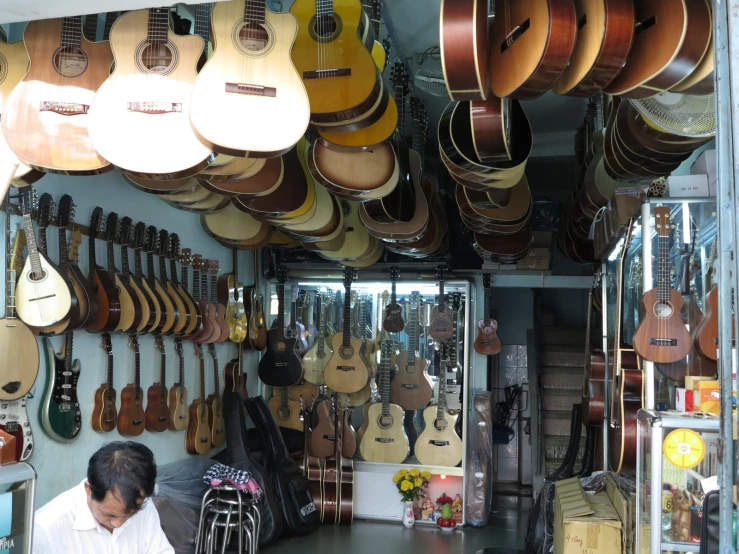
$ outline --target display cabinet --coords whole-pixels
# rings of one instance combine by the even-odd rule
[[[0,552],[10,552],[22,554],[30,554],[32,546],[33,516],[35,508],[36,472],[31,466],[25,463],[18,463],[0,466]]]

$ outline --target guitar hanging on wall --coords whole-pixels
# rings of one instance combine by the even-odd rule
[[[439,300],[438,305],[433,308],[431,315],[431,322],[429,326],[429,334],[435,341],[445,341],[452,338],[453,329],[450,306],[446,302],[444,287],[444,281],[447,273],[447,269],[444,265],[437,268],[437,276],[439,279]]]
[[[111,338],[109,333],[102,333],[101,338],[102,346],[106,353],[107,359],[107,380],[96,390],[94,398],[94,405],[91,417],[91,425],[94,430],[104,432],[109,432],[115,429],[117,423],[116,392],[114,386],[114,362]]]
[[[138,436],[142,434],[145,428],[146,416],[143,404],[144,395],[140,383],[140,352],[138,338],[132,335],[128,338],[129,346],[134,350],[134,382],[126,385],[121,392],[121,399],[120,410],[118,416],[118,427],[119,433],[123,436]]]
[[[163,340],[161,336],[157,336],[154,341],[155,347],[160,353],[160,380],[152,384],[147,391],[147,404],[145,412],[146,425],[145,426],[146,430],[152,432],[161,432],[167,430],[169,420],[168,391],[166,385],[166,354]]]
[[[479,330],[477,338],[475,339],[474,346],[475,351],[482,355],[490,356],[498,354],[501,350],[502,346],[497,335],[497,320],[490,318],[490,274],[483,274],[484,300],[484,310],[483,319],[479,320],[477,325]]]
[[[46,356],[47,380],[42,401],[39,407],[39,417],[43,431],[51,438],[58,442],[68,443],[77,439],[82,428],[80,407],[77,395],[77,384],[80,374],[80,361],[73,359],[73,332],[65,334],[65,343],[64,356],[57,355],[50,339],[45,336],[43,340],[44,352]]]
[[[397,303],[396,290],[396,283],[399,276],[399,270],[396,268],[391,268],[390,271],[392,285],[390,303],[386,306],[385,315],[382,326],[384,331],[391,333],[398,333],[404,330],[405,323],[402,316],[403,311],[401,306]]]
[[[178,431],[187,430],[189,421],[189,415],[187,397],[187,390],[185,386],[184,359],[181,340],[175,339],[175,350],[178,356],[179,364],[179,379],[172,387],[169,392],[169,415],[168,426],[170,430]]]
[[[201,345],[196,343],[195,350],[200,366],[200,394],[198,398],[194,399],[189,408],[189,425],[186,432],[185,439],[185,444],[187,452],[191,454],[207,454],[211,447],[211,429],[209,423],[209,412],[205,396],[205,375],[204,358]]]

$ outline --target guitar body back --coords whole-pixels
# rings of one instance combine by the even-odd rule
[[[378,421],[382,414],[382,403],[377,403],[369,407],[367,416],[368,424],[360,445],[360,452],[363,459],[372,462],[401,463],[408,457],[409,451],[408,439],[403,426],[404,414],[402,408],[395,404],[389,404],[389,411],[392,418],[392,425],[387,428],[383,428]]]
[[[53,265],[47,260],[45,256],[39,253],[40,263],[45,275],[41,280],[35,281],[30,277],[32,273],[30,255],[26,260],[24,267],[17,281],[16,296],[16,310],[20,318],[28,325],[32,327],[45,327],[65,319],[69,314],[72,307],[72,299],[71,288],[67,280],[62,277]]]
[[[38,344],[30,328],[19,319],[15,318],[1,318],[0,323],[0,387],[3,399],[11,401],[19,400],[28,393],[36,380],[38,374],[40,357]]]
[[[107,160],[96,151],[88,132],[89,117],[88,110],[99,87],[108,76],[113,57],[108,42],[91,43],[81,36],[81,50],[68,54],[55,65],[55,54],[62,44],[62,18],[29,22],[24,33],[24,41],[31,61],[28,73],[10,96],[4,108],[2,122],[3,135],[16,155],[28,165],[45,172],[85,175],[98,174],[112,169]],[[39,109],[45,103],[51,103],[47,109]],[[66,110],[79,110],[78,114]]]
[[[164,315],[165,313],[164,322],[161,331],[162,334],[171,334],[178,322],[178,312],[176,312],[175,305],[160,281],[155,279],[154,284],[154,289],[160,300]]]
[[[350,338],[348,347],[344,347],[344,332],[337,332],[331,339],[333,354],[329,360],[324,371],[324,377],[326,385],[336,392],[349,393],[359,391],[366,385],[369,378],[369,370],[360,355],[362,340]]]
[[[187,401],[187,391],[184,386],[177,384],[170,389],[169,394],[169,411],[168,428],[171,430],[178,431],[187,430],[189,422],[189,413]]]
[[[461,463],[463,450],[462,441],[456,433],[455,428],[458,416],[445,413],[442,422],[437,422],[437,406],[430,406],[424,410],[423,416],[425,423],[425,428],[415,443],[414,452],[420,463],[426,465],[437,465],[451,467],[455,467]],[[437,424],[442,430],[437,429]]]
[[[136,298],[141,311],[141,317],[139,322],[135,329],[137,333],[144,333],[153,325],[156,320],[156,311],[150,299],[142,287],[133,275],[128,275],[128,281],[129,289]]]
[[[225,309],[225,321],[229,328],[229,332],[228,337],[232,342],[239,343],[245,340],[247,332],[248,317],[244,305],[244,299],[242,292],[244,288],[240,282],[237,286],[233,280],[233,275],[228,275],[228,302]],[[238,295],[238,300],[233,299],[236,294]]]
[[[414,366],[408,365],[408,351],[403,351],[397,356],[396,363],[398,367],[398,372],[391,382],[390,387],[390,400],[405,410],[416,410],[425,408],[431,400],[433,395],[433,386],[425,370],[428,362],[422,358],[416,357]]]
[[[296,339],[281,338],[277,336],[277,330],[273,329],[267,333],[267,347],[258,366],[258,374],[261,381],[269,386],[278,387],[287,387],[297,384],[302,376],[302,366],[295,350]]]
[[[154,313],[154,317],[150,322],[148,333],[153,334],[160,334],[164,326],[165,318],[163,312],[163,305],[158,295],[152,287],[148,280],[144,278],[140,280],[142,290],[147,297]]]
[[[78,437],[82,427],[81,416],[76,393],[76,385],[79,378],[80,368],[79,360],[74,360],[71,370],[71,379],[72,389],[63,389],[64,378],[62,373],[66,371],[66,363],[64,358],[56,355],[53,345],[49,339],[43,339],[47,371],[47,380],[44,391],[43,399],[39,407],[39,417],[43,431],[55,441],[65,443],[72,442]],[[60,410],[61,396],[63,394],[71,396],[71,409],[67,411]]]
[[[184,329],[183,334],[188,337],[195,334],[201,326],[201,315],[197,305],[194,300],[181,284],[177,283],[177,288],[186,307],[186,311],[189,316],[187,325]]]
[[[716,361],[718,357],[718,288],[712,288],[705,298],[706,313],[696,329],[694,337],[694,343],[697,350],[700,354],[711,360]]]
[[[94,398],[94,405],[91,417],[91,426],[95,431],[104,432],[109,432],[115,429],[117,421],[116,398],[116,391],[109,391],[107,383],[103,383],[100,388],[96,390]]]
[[[683,302],[682,296],[677,291],[670,289],[670,307],[665,307],[661,317],[656,313],[660,305],[658,301],[658,290],[655,288],[645,293],[643,299],[644,316],[634,334],[634,348],[638,355],[646,360],[658,363],[673,363],[685,358],[690,352],[692,348],[692,339],[682,320],[681,313]]]
[[[143,389],[137,388],[132,384],[128,384],[121,392],[121,401],[117,424],[119,432],[122,436],[138,436],[142,434],[145,428],[146,416],[143,404]]]
[[[166,387],[162,387],[159,383],[155,383],[147,390],[147,403],[145,411],[145,430],[152,432],[162,432],[168,429],[169,419],[169,409],[167,404],[168,392]]]
[[[138,301],[135,291],[131,288],[125,277],[119,274],[115,274],[115,284],[121,309],[121,314],[120,319],[115,331],[126,332],[137,329],[142,319],[143,315],[142,308]]]
[[[170,281],[166,281],[166,293],[173,303],[175,311],[178,315],[177,321],[172,331],[177,335],[181,335],[187,327],[189,323],[187,307],[181,297],[177,287]]]
[[[622,368],[622,374],[614,380],[614,394],[618,395],[615,404],[616,420],[615,424],[610,425],[608,429],[609,455],[611,469],[619,473],[624,472],[633,472],[636,468],[637,418],[637,411],[643,407],[643,372],[635,369]]]
[[[208,453],[211,447],[211,431],[208,422],[209,417],[207,404],[201,402],[197,399],[190,405],[189,412],[189,424],[185,435],[186,449],[189,453],[204,455]]]
[[[587,426],[602,426],[605,413],[605,357],[603,352],[592,352],[586,369],[584,397],[583,402],[583,424]]]
[[[97,300],[93,289],[84,275],[76,264],[69,264],[67,270],[67,277],[71,280],[72,286],[79,308],[79,328],[86,328],[97,316]]]
[[[121,308],[115,285],[109,276],[108,272],[99,267],[94,269],[92,277],[91,283],[95,291],[95,295],[98,307],[97,316],[90,326],[86,328],[87,331],[94,332],[106,331],[111,332],[117,328],[121,315]]]

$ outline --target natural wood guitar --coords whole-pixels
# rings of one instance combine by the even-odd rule
[[[184,361],[184,357],[182,347],[182,341],[179,339],[175,339],[175,350],[177,354],[179,363],[178,381],[169,389],[169,402],[168,429],[176,431],[181,431],[188,429],[189,417],[187,391],[185,384]]]
[[[214,386],[215,390],[213,394],[209,395],[206,401],[209,411],[209,423],[211,431],[211,442],[213,447],[218,447],[224,444],[226,439],[225,432],[225,425],[223,409],[223,399],[220,385],[220,381],[218,361],[216,350],[214,344],[208,344],[209,352],[213,361],[214,381]]]
[[[248,336],[251,347],[255,350],[263,350],[267,343],[267,329],[263,305],[263,295],[257,292],[256,286],[252,291],[250,315],[248,329]]]
[[[155,347],[160,353],[160,377],[159,381],[152,384],[147,391],[147,403],[145,413],[146,424],[145,425],[146,430],[152,432],[162,432],[168,429],[170,412],[168,404],[168,391],[166,385],[166,353],[164,343],[161,336],[156,336],[154,341]]]
[[[209,293],[210,291],[210,301],[212,308],[215,313],[215,319],[219,328],[219,336],[216,342],[221,343],[226,342],[229,338],[231,329],[226,319],[226,306],[218,301],[217,285],[218,275],[220,264],[217,260],[210,260],[208,264],[208,272],[210,284]]]
[[[43,340],[43,346],[45,357],[47,373],[47,378],[42,401],[39,406],[39,418],[42,429],[46,435],[57,442],[66,443],[72,442],[77,439],[82,428],[82,422],[79,402],[76,391],[81,369],[80,362],[73,358],[73,331],[65,334],[65,345],[63,355],[56,354],[52,343],[46,336]]]
[[[320,386],[325,385],[324,374],[325,368],[330,358],[333,354],[330,344],[327,344],[327,332],[328,314],[331,304],[329,294],[319,293],[317,300],[320,306],[318,311],[320,315],[318,330],[315,341],[313,345],[304,356],[302,360],[303,370],[303,377],[308,382]]]
[[[169,8],[153,8],[128,12],[117,20],[111,29],[110,42],[115,58],[115,70],[100,87],[88,111],[90,136],[97,152],[120,169],[135,176],[162,180],[192,176],[208,166],[215,157],[210,147],[202,143],[195,134],[190,123],[190,109],[192,86],[197,76],[196,66],[203,49],[203,41],[198,35],[176,36],[169,28]],[[126,148],[122,147],[121,137],[126,137]]]
[[[116,399],[117,395],[114,385],[114,361],[111,338],[109,333],[103,333],[101,336],[102,346],[106,353],[107,359],[107,380],[96,391],[94,397],[94,405],[91,417],[91,425],[94,430],[104,432],[109,432],[116,428],[118,414],[117,416]]]
[[[253,156],[278,155],[292,147],[303,135],[308,125],[311,109],[303,81],[294,66],[290,54],[298,29],[298,21],[292,13],[274,13],[267,8],[265,0],[237,0],[224,4],[216,2],[211,18],[211,23],[214,52],[200,73],[193,87],[190,116],[193,126],[203,141],[217,151],[242,156],[248,153]],[[244,132],[244,128],[270,128],[280,132],[268,133],[256,133]],[[228,126],[218,122],[228,120]]]
[[[113,58],[108,42],[91,43],[84,37],[82,31],[82,16],[31,21],[24,31],[24,41],[30,60],[29,72],[10,95],[3,109],[2,132],[10,148],[25,164],[45,172],[84,175],[98,174],[112,169],[107,159],[96,150],[89,133],[90,118],[89,111],[97,90],[108,77]]]
[[[141,387],[140,370],[140,352],[138,338],[131,334],[128,339],[129,346],[134,350],[134,378],[133,382],[126,385],[121,392],[121,401],[117,424],[119,433],[123,436],[138,436],[142,434],[145,428],[146,420],[146,416],[144,406],[144,393]]]
[[[396,283],[399,276],[399,270],[396,268],[391,268],[390,273],[392,286],[391,291],[390,303],[386,307],[382,326],[383,330],[389,333],[398,333],[404,330],[405,324],[402,313],[403,313],[402,307],[397,303],[396,288]]]
[[[180,240],[178,234],[174,233],[170,237],[169,244],[165,256],[169,260],[170,268],[170,276],[169,281],[179,295],[184,305],[184,313],[185,325],[181,332],[184,337],[190,339],[196,332],[199,326],[200,314],[196,303],[190,293],[188,289],[186,281],[180,282],[177,276],[176,260],[180,259]],[[187,269],[183,264],[182,272],[186,277]],[[181,318],[183,317],[183,313],[181,313]]]
[[[429,328],[429,336],[438,341],[445,341],[451,339],[453,332],[452,312],[451,308],[446,301],[444,289],[444,282],[447,270],[446,266],[439,266],[437,269],[437,276],[439,279],[439,298],[438,305],[432,309]]]
[[[496,355],[501,351],[502,347],[497,335],[497,321],[490,317],[490,283],[491,279],[490,274],[483,274],[484,301],[484,312],[483,317],[478,323],[478,335],[475,340],[474,344],[474,348],[477,353],[488,356]]]
[[[273,396],[268,403],[268,407],[279,427],[300,431],[304,431],[304,422],[301,418],[301,402],[289,398],[288,388],[273,388]]]
[[[201,344],[195,343],[195,351],[200,363],[200,396],[193,401],[189,408],[189,424],[186,432],[185,439],[186,450],[191,454],[207,454],[211,447],[211,429],[209,423],[209,411],[205,396],[205,375],[204,358]]]
[[[188,305],[180,293],[179,289],[174,281],[168,277],[167,268],[167,255],[170,245],[169,233],[165,230],[161,229],[158,235],[156,254],[158,258],[160,279],[167,295],[172,301],[177,318],[176,323],[171,331],[177,336],[184,336],[187,328],[190,322],[190,313],[188,310]]]
[[[124,274],[118,270],[115,264],[114,241],[121,239],[121,229],[118,215],[114,212],[110,212],[107,216],[105,237],[107,252],[107,265],[108,273],[115,286],[121,308],[120,319],[115,331],[124,333],[131,332],[136,332],[139,328],[144,315],[143,308],[135,291]]]
[[[217,287],[218,303],[225,306],[225,318],[226,322],[229,327],[229,333],[228,337],[232,342],[239,343],[246,340],[248,320],[244,305],[244,287],[242,283],[238,281],[238,260],[237,249],[232,248],[232,272],[218,277]]]
[[[238,357],[228,362],[224,368],[224,395],[229,392],[235,392],[239,394],[244,401],[249,397],[246,387],[246,381],[247,377],[243,369],[243,356],[244,344],[238,342]]]

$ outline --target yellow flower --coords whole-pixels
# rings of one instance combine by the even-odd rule
[[[398,482],[400,481],[401,477],[401,475],[400,474],[396,474],[393,478],[393,482],[397,483]]]
[[[405,492],[406,492],[412,489],[413,487],[413,485],[408,481],[403,481],[401,484],[401,490]]]
[[[415,486],[420,488],[423,484],[423,480],[419,478],[416,478],[415,483],[414,481]]]
[[[421,473],[421,475],[424,479],[428,480],[431,478],[431,474],[427,471],[425,471]]]
[[[415,477],[419,475],[420,474],[419,470],[414,468],[415,469],[410,470],[410,475],[414,476]]]
[[[413,481],[413,477],[412,476],[408,474],[409,475],[405,475],[404,479],[411,482]]]
[[[398,473],[399,475],[404,476],[408,474],[408,471],[404,469],[400,469]]]

